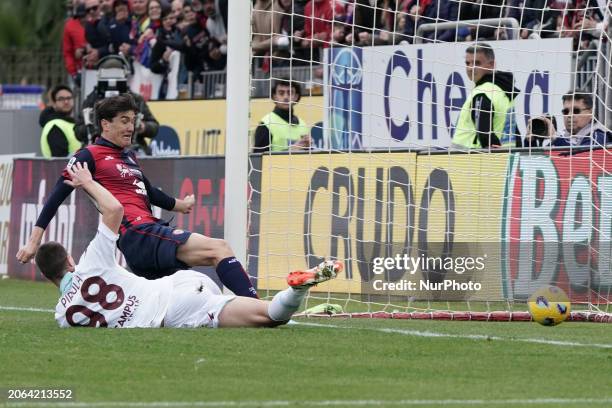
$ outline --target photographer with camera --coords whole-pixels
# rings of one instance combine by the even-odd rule
[[[98,81],[93,91],[88,95],[83,104],[82,111],[75,126],[75,131],[79,140],[85,140],[86,144],[94,142],[96,138],[100,136],[100,131],[95,124],[97,123],[93,108],[96,102],[102,99],[127,93],[133,96],[139,110],[136,119],[134,138],[131,148],[139,155],[151,155],[151,150],[146,140],[154,138],[157,134],[159,124],[151,112],[145,101],[141,96],[130,91],[127,84],[127,78],[129,71],[129,66],[126,60],[120,55],[111,55],[102,59],[98,65]]]
[[[565,129],[563,133],[558,133],[556,129],[556,121],[548,115],[530,120],[528,128],[528,134],[525,146],[543,146],[547,145],[556,146],[604,146],[612,141],[612,135],[593,118],[593,98],[590,94],[577,91],[575,92],[570,92],[563,96],[563,108],[562,112],[564,120]],[[547,139],[551,141],[548,144]]]

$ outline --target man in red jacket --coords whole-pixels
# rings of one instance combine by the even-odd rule
[[[338,0],[309,0],[304,9],[304,30],[296,32],[295,36],[302,39],[301,47],[308,48],[312,47],[317,48],[321,47],[328,48],[332,37],[332,24],[334,20],[340,20],[343,16],[345,11],[343,5]]]
[[[70,76],[72,77],[76,85],[80,85],[80,71],[83,65],[82,60],[87,44],[85,36],[84,20],[86,13],[84,4],[79,4],[75,9],[73,16],[66,21],[63,33],[63,48],[62,46],[65,67]]]

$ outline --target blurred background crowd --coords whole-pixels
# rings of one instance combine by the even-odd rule
[[[278,69],[282,76],[293,76],[317,94],[323,73],[318,64],[323,58],[322,49],[332,46],[371,46],[406,43],[572,37],[577,58],[576,71],[580,71],[598,47],[599,33],[606,28],[609,12],[605,0],[253,0],[252,25],[253,78],[266,79],[272,70]],[[40,44],[26,46],[25,54],[35,46],[39,55],[30,55],[34,59],[46,58],[50,63],[41,65],[55,73],[55,78],[44,77],[42,85],[51,86],[59,82],[56,66],[57,45],[61,43],[62,64],[73,88],[82,85],[84,72],[97,68],[98,62],[107,55],[122,55],[129,64],[130,88],[147,99],[220,98],[225,96],[228,14],[226,0],[71,0],[64,4],[63,9],[38,1],[40,7],[32,17],[25,11],[5,10],[0,30],[0,52],[6,56],[1,82],[42,83],[34,78],[45,73],[33,73],[14,63],[20,54],[9,49],[20,45],[19,34],[22,23],[45,25],[53,15],[64,14],[58,28],[53,24],[37,29],[49,31]],[[467,22],[444,29],[427,25],[442,22]],[[254,90],[256,96],[269,96],[269,85]],[[505,24],[513,18],[519,25]],[[480,20],[480,24],[468,24],[473,20]]]

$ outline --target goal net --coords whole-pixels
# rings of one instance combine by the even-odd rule
[[[306,303],[307,314],[336,310],[356,316],[492,320],[528,320],[526,301],[540,287],[551,285],[564,289],[574,305],[573,319],[611,321],[612,154],[606,144],[612,141],[612,90],[610,80],[611,1],[365,0],[256,1],[252,9],[252,52],[250,142],[249,199],[248,267],[263,298],[285,288],[288,271],[309,269],[328,257],[344,260],[345,269],[338,279],[312,289]]]

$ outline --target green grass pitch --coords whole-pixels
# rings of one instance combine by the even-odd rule
[[[57,299],[57,290],[50,284],[8,280],[0,281],[0,376],[0,406],[29,406],[27,402],[6,401],[7,388],[73,388],[79,407],[127,406],[140,407],[328,406],[341,407],[361,406],[544,407],[612,407],[612,324],[566,323],[552,328],[530,323],[508,323],[350,319],[298,319],[298,324],[274,329],[150,329],[146,330],[58,329],[51,313],[42,311],[8,310],[7,307],[53,309]],[[71,406],[53,403],[48,402],[45,406]]]

